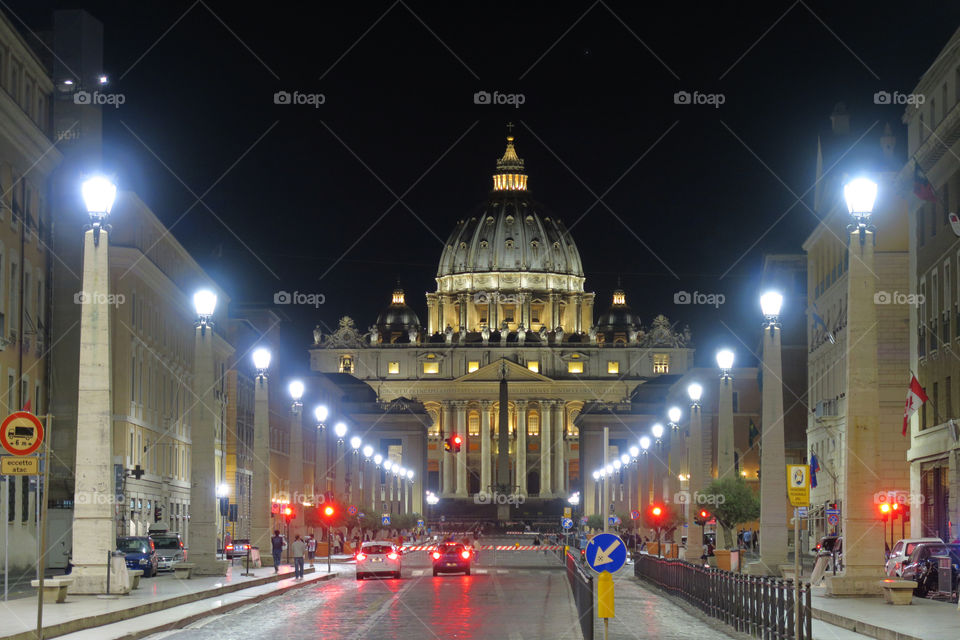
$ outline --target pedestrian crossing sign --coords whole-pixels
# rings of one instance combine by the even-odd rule
[[[391,525],[391,519],[390,515],[386,514],[382,514],[382,525],[387,526]]]

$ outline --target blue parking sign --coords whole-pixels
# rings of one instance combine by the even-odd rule
[[[384,514],[383,516],[382,514],[382,525],[387,526],[391,525],[391,519],[389,515],[388,514]]]

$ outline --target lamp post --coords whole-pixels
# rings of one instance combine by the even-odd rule
[[[256,370],[255,389],[254,433],[252,492],[251,545],[267,551],[270,547],[271,504],[270,485],[271,470],[270,465],[269,401],[268,372],[271,361],[271,354],[268,349],[260,347],[253,352],[252,359]],[[272,566],[272,553],[263,553],[260,558],[264,566]]]
[[[734,351],[727,349],[722,349],[716,353],[717,364],[721,371],[718,404],[718,441],[717,478],[721,479],[735,476],[735,440],[733,418],[733,378],[730,372],[734,362]]]
[[[678,473],[682,466],[681,459],[684,455],[685,447],[684,438],[679,426],[682,413],[679,407],[671,406],[667,412],[668,418],[667,433],[668,437],[667,458],[667,491],[669,499],[675,502],[680,502],[681,513],[685,515],[687,504],[679,499],[680,494],[680,486],[678,478]]]
[[[328,443],[329,435],[325,423],[329,414],[328,408],[322,404],[315,407],[314,412],[316,423],[316,443],[314,493],[319,493],[323,498],[314,495],[314,501],[317,505],[322,504],[327,499],[328,483]]]
[[[876,289],[874,258],[876,229],[869,223],[877,194],[877,184],[867,178],[856,178],[844,186],[844,194],[853,223],[849,225],[848,315],[847,335],[854,337],[848,343],[846,381],[847,385],[847,426],[843,446],[842,458],[846,473],[843,492],[842,533],[844,539],[857,542],[844,549],[844,568],[841,576],[827,577],[827,594],[832,595],[848,595],[880,592],[877,579],[883,575],[884,541],[872,531],[876,525],[873,498],[876,481],[876,469],[880,467],[879,398],[877,364],[877,316],[874,296]]]
[[[369,504],[366,499],[363,483],[364,477],[367,472],[366,465],[370,463],[374,451],[372,446],[366,444],[363,448],[363,453],[364,459],[361,463],[360,482],[360,504],[366,508]]]
[[[406,502],[407,508],[407,512],[411,512],[412,510],[413,486],[414,482],[414,478],[415,472],[411,469],[407,469],[406,474],[408,493]]]
[[[290,421],[290,431],[289,480],[291,495],[291,500],[294,506],[294,515],[289,527],[291,540],[298,534],[303,534],[304,515],[303,440],[302,411],[303,407],[302,400],[305,388],[303,382],[299,380],[292,380],[287,387],[291,398]]]
[[[788,539],[786,527],[787,515],[787,494],[781,350],[781,330],[779,319],[784,296],[774,291],[768,291],[760,297],[761,310],[764,316],[763,334],[762,405],[762,445],[760,451],[760,466],[765,472],[760,475],[760,494],[761,502],[760,529],[763,533],[759,543],[760,560],[747,566],[748,573],[771,575],[779,575],[781,566],[787,563]],[[802,549],[797,538],[794,544],[797,559]]]
[[[383,461],[383,457],[380,453],[375,454],[373,459],[375,464],[375,480],[373,488],[372,506],[375,513],[378,509],[378,503],[382,503],[384,501],[381,468]]]
[[[660,423],[656,423],[651,426],[651,431],[656,449],[652,466],[653,468],[653,499],[657,502],[662,502],[664,499],[664,471],[666,466],[664,463],[664,449],[663,436],[665,432],[663,425]]]
[[[116,186],[104,177],[92,177],[82,184],[82,193],[91,225],[84,231],[83,280],[84,303],[81,307],[74,513],[73,518],[73,581],[69,589],[72,594],[105,594],[109,580],[117,594],[127,592],[127,570],[124,561],[112,562],[109,555],[116,547],[116,524],[114,520],[114,483],[111,390],[111,334],[109,305],[108,228],[104,223],[112,208],[116,194]]]
[[[359,451],[362,445],[362,439],[358,436],[353,436],[350,440],[350,445],[353,451],[353,454],[350,461],[348,461],[348,470],[349,500],[351,504],[355,504],[355,495],[353,478],[354,468],[358,477],[360,473],[360,464]],[[362,487],[362,478],[359,482]]]
[[[229,485],[222,483],[217,486],[216,492],[218,505],[220,528],[220,546],[223,551],[223,559],[227,561],[226,539],[227,515],[229,512]]]
[[[346,493],[346,468],[347,460],[345,460],[341,450],[344,445],[344,439],[348,431],[348,428],[344,421],[339,421],[334,426],[334,435],[337,437],[335,459],[333,463],[334,477],[334,491],[339,499],[345,499]]]
[[[634,502],[633,491],[636,481],[638,462],[638,457],[640,454],[639,446],[633,445],[629,447],[628,451],[630,458],[630,469],[628,473],[628,485],[631,496],[630,497],[630,510],[634,510],[638,507]]]
[[[601,489],[602,473],[598,470],[594,470],[592,474],[594,481],[594,503],[595,507],[599,507],[601,500],[602,500]],[[595,508],[594,512],[598,512],[596,508]]]
[[[688,473],[688,489],[690,496],[690,507],[686,513],[687,534],[686,561],[694,563],[702,563],[703,551],[703,539],[702,532],[698,535],[694,533],[697,529],[694,519],[700,508],[700,493],[703,489],[708,475],[706,470],[705,459],[709,456],[710,448],[704,448],[704,436],[702,426],[700,402],[703,390],[701,385],[697,383],[691,383],[687,389],[690,405],[689,423],[690,427],[690,437]]]
[[[639,445],[641,454],[638,467],[640,480],[638,484],[639,490],[639,510],[641,514],[645,514],[650,500],[650,464],[649,449],[651,445],[651,439],[647,436],[642,436],[639,440]]]
[[[393,489],[391,477],[391,474],[393,466],[393,462],[389,459],[385,459],[383,465],[384,473],[384,497],[383,502],[387,503],[389,508],[389,512],[392,513]]]

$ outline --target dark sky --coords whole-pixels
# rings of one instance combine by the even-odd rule
[[[324,294],[322,307],[285,308],[299,333],[290,336],[292,349],[309,340],[309,327],[350,314],[364,328],[373,322],[398,277],[425,322],[424,292],[432,290],[440,250],[456,221],[485,199],[494,162],[503,152],[506,122],[514,121],[518,153],[526,160],[533,196],[574,228],[590,290],[598,293],[598,312],[607,306],[618,277],[647,325],[658,312],[692,327],[705,365],[719,343],[735,345],[740,354],[757,342],[757,279],[763,252],[796,252],[817,221],[802,204],[774,223],[813,184],[816,141],[836,101],[847,102],[856,133],[879,121],[893,124],[903,153],[902,107],[873,105],[876,90],[909,92],[960,23],[960,4],[947,2],[645,3],[626,2],[342,3],[66,2],[31,0],[4,7],[35,29],[48,28],[55,8],[85,8],[104,23],[106,70],[127,102],[106,112],[106,159],[123,188],[135,190],[170,225],[207,192],[174,229],[174,234],[240,303],[269,303],[277,290]],[[721,309],[673,305],[676,290],[725,294]],[[472,96],[479,91],[523,94],[524,105],[476,105]],[[276,91],[324,94],[323,106],[273,104]],[[723,106],[673,104],[675,91],[723,94]]]

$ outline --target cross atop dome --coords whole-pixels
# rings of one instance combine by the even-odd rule
[[[514,126],[511,122],[507,124],[508,132],[506,149],[502,157],[497,161],[496,166],[497,171],[493,176],[495,191],[514,190],[526,191],[527,186],[527,175],[523,173],[524,169],[524,161],[517,155],[514,145],[514,137],[511,132]]]

